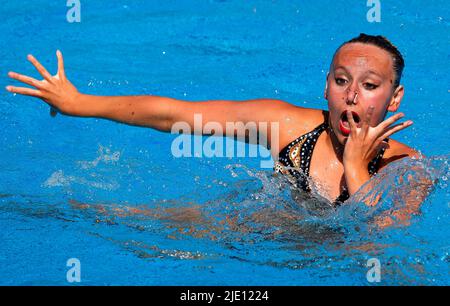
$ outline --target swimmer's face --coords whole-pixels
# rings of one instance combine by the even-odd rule
[[[371,119],[370,126],[374,127],[384,120],[387,111],[396,112],[403,96],[403,86],[394,87],[395,79],[395,74],[392,56],[386,51],[376,46],[367,44],[357,43],[350,43],[343,46],[336,54],[331,65],[325,90],[325,97],[328,101],[331,126],[339,142],[343,145],[348,136],[345,127],[348,127],[346,116],[342,117],[346,110],[350,110],[357,114],[355,121],[360,126],[370,106],[374,105],[374,111]],[[344,129],[340,126],[344,124]]]

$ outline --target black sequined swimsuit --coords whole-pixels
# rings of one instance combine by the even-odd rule
[[[308,181],[311,158],[316,143],[321,133],[328,128],[328,123],[326,118],[325,122],[316,127],[314,130],[299,137],[282,149],[279,154],[279,158],[274,168],[275,172],[279,172],[288,175],[289,180],[293,183],[296,188],[300,188],[307,192],[311,191]],[[380,162],[385,151],[385,148],[382,148],[376,157],[368,164],[368,171],[371,176],[375,174],[378,171]],[[348,190],[344,187],[341,193],[334,202],[335,205],[340,205],[349,198]]]

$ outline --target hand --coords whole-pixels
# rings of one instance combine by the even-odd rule
[[[345,144],[343,159],[344,167],[349,165],[367,170],[367,166],[373,158],[375,158],[381,148],[387,148],[390,146],[384,140],[393,134],[410,126],[413,122],[409,120],[405,122],[391,126],[395,122],[404,116],[404,114],[400,113],[393,116],[380,123],[378,126],[370,127],[370,123],[373,113],[374,107],[370,106],[362,123],[361,128],[358,128],[353,118],[351,111],[347,111],[347,116],[349,123],[351,132]]]
[[[353,118],[351,111],[347,111],[347,116],[350,127],[350,134],[346,141],[343,155],[343,159],[345,178],[349,194],[352,195],[359,190],[362,185],[370,179],[368,171],[368,165],[373,158],[375,158],[381,148],[389,148],[388,143],[383,140],[396,132],[406,128],[412,124],[411,120],[392,126],[391,124],[403,117],[403,113],[397,114],[382,122],[377,127],[370,127],[370,121],[373,114],[374,107],[370,106],[362,123],[361,128],[358,128]]]
[[[58,70],[56,76],[51,76],[47,70],[31,55],[27,57],[44,79],[40,81],[28,76],[19,74],[14,72],[9,72],[8,76],[12,78],[34,87],[34,88],[7,86],[6,88],[9,92],[36,97],[41,99],[52,107],[51,112],[52,116],[56,115],[56,111],[69,115],[77,115],[77,98],[80,94],[75,87],[65,76],[63,57],[59,49],[56,53],[58,61]]]

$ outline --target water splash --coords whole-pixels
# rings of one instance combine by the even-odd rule
[[[113,163],[117,163],[120,159],[120,155],[121,155],[120,151],[113,152],[112,153],[110,148],[105,147],[100,144],[97,153],[98,155],[94,160],[90,161],[79,161],[78,163],[82,169],[88,169],[97,167],[100,161],[106,164]]]
[[[360,191],[339,208],[335,208],[326,200],[313,190],[312,195],[303,202],[298,202],[292,195],[289,181],[283,176],[276,176],[270,171],[256,171],[241,164],[225,165],[222,179],[204,177],[196,182],[201,190],[203,181],[213,186],[210,191],[215,192],[214,187],[221,188],[216,197],[203,201],[194,193],[175,199],[155,200],[145,204],[113,203],[109,201],[81,202],[73,199],[66,203],[53,206],[46,216],[80,223],[85,231],[118,245],[142,259],[166,258],[185,260],[208,260],[223,261],[236,260],[243,263],[297,270],[311,269],[317,274],[324,273],[328,278],[337,269],[343,273],[363,273],[366,260],[371,257],[379,258],[384,265],[385,283],[395,284],[412,283],[418,284],[443,283],[447,276],[442,272],[448,270],[449,238],[449,191],[446,183],[450,174],[449,155],[419,159],[405,159],[392,163],[363,186]],[[430,194],[418,210],[413,212],[407,225],[397,220],[388,228],[378,222],[381,217],[393,217],[397,211],[408,208],[405,199],[409,192],[421,190]],[[83,180],[78,177],[64,175],[63,171],[57,171],[44,183],[46,187],[66,186]],[[36,199],[14,197],[14,209],[31,216],[36,209],[43,210],[46,204],[35,207]],[[2,209],[11,208],[11,195],[1,196]],[[122,160],[105,158],[105,165],[113,167]],[[365,205],[372,200],[379,201],[375,206]],[[104,160],[98,157],[94,160]]]
[[[58,170],[52,173],[48,179],[43,183],[43,187],[49,188],[60,187],[70,188],[74,185],[79,185],[91,187],[95,189],[100,189],[109,191],[113,191],[118,189],[121,185],[113,178],[111,179],[107,176],[100,175],[102,171],[97,167],[102,166],[116,166],[120,160],[121,151],[111,152],[111,149],[100,144],[97,153],[97,157],[91,161],[77,161],[78,166],[81,171],[72,171],[79,175],[71,175],[65,174],[63,170]]]

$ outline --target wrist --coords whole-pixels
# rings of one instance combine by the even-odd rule
[[[352,195],[366,182],[371,178],[368,172],[367,167],[365,164],[354,162],[356,163],[344,163],[344,170],[345,178],[348,189],[350,195]]]
[[[364,167],[365,162],[363,161],[358,161],[354,160],[350,161],[346,161],[344,158],[343,163],[344,169],[350,171],[354,171],[358,169],[363,169]]]
[[[67,102],[66,103],[67,106],[63,112],[67,114],[68,115],[80,117],[84,117],[86,112],[85,99],[84,95],[78,92],[78,91],[71,94]]]
[[[97,99],[97,102],[95,96],[84,94],[77,92],[73,97],[74,112],[73,116],[86,117],[102,117],[104,112],[105,107],[104,105],[104,101]]]

